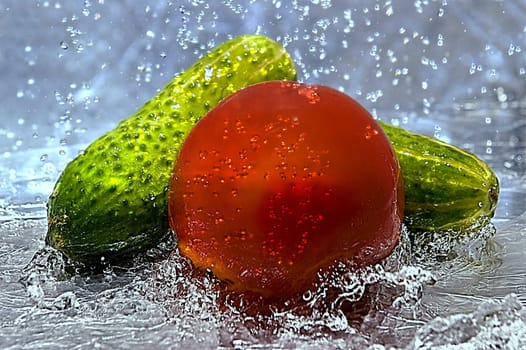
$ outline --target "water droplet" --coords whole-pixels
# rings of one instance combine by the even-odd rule
[[[498,101],[502,103],[507,101],[508,98],[506,93],[505,92],[504,88],[500,87],[498,87],[496,91],[497,93],[497,97]]]
[[[314,295],[312,292],[313,291],[308,290],[302,295],[302,299],[306,302],[310,302]]]
[[[301,86],[298,90],[298,94],[303,96],[307,98],[308,99],[308,103],[313,104],[314,104],[320,101],[320,97],[317,92],[315,87],[309,86]]]
[[[443,47],[444,42],[444,38],[442,34],[438,34],[437,39],[437,46],[441,47],[442,45]]]
[[[365,138],[368,140],[372,138],[374,136],[378,135],[379,131],[369,125],[366,128],[365,134]]]

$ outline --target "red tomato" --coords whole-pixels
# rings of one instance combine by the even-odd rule
[[[174,171],[169,198],[170,226],[176,233],[181,253],[191,259],[195,266],[211,270],[221,279],[227,282],[231,290],[256,292],[268,298],[285,298],[306,290],[316,281],[318,271],[340,260],[350,260],[358,266],[375,263],[390,254],[399,239],[404,200],[399,166],[389,141],[379,126],[366,110],[350,97],[329,87],[308,85],[294,82],[275,81],[257,84],[244,89],[227,98],[201,120],[190,133],[181,149]]]

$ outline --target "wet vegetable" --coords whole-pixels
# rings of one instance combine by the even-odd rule
[[[261,36],[248,35],[236,38],[221,45],[178,76],[133,115],[88,147],[85,152],[68,165],[57,182],[48,202],[49,227],[46,242],[76,261],[96,265],[102,257],[112,261],[131,256],[157,245],[168,234],[167,193],[174,160],[185,137],[198,120],[221,100],[242,87],[266,80],[294,80],[296,75],[291,58],[276,42]],[[412,231],[446,231],[450,234],[475,232],[490,221],[494,214],[499,192],[498,179],[488,165],[470,153],[432,138],[380,123],[391,142],[401,167],[405,184],[405,222]],[[264,101],[269,107],[274,101]]]
[[[495,174],[488,165],[473,154],[457,147],[427,136],[413,133],[400,128],[381,123],[381,125],[391,141],[402,169],[405,193],[405,222],[411,231],[429,231],[434,232],[447,231],[451,234],[460,234],[473,233],[489,223],[495,212],[499,193],[499,182]]]
[[[380,127],[367,111],[350,97],[332,88],[291,82],[275,81],[252,85],[230,96],[207,114],[191,131],[180,151],[171,185],[169,209],[171,226],[176,232],[181,253],[189,257],[196,266],[211,270],[233,290],[254,292],[270,298],[282,298],[304,290],[314,282],[319,269],[330,265],[336,260],[352,260],[357,266],[375,263],[390,254],[399,239],[404,199],[399,165],[389,141]]]
[[[133,255],[157,245],[168,233],[167,205],[167,195],[169,180],[175,157],[187,133],[206,112],[224,98],[240,88],[260,81],[282,79],[295,79],[296,75],[291,58],[279,44],[263,36],[245,35],[224,43],[199,60],[187,70],[178,75],[155,96],[130,117],[122,122],[114,129],[93,142],[81,155],[69,163],[57,182],[48,203],[48,218],[49,226],[46,242],[75,261],[87,263],[98,263],[103,256],[110,261]]]

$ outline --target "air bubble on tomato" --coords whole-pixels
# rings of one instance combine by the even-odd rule
[[[255,292],[267,298],[286,298],[309,289],[316,281],[318,271],[340,261],[351,261],[356,267],[376,263],[390,254],[399,240],[404,198],[399,165],[388,139],[371,115],[352,98],[332,88],[294,82],[272,81],[250,86],[230,96],[207,114],[192,130],[181,149],[174,171],[169,196],[170,224],[176,235],[181,253],[190,258],[196,267],[211,270],[233,290]]]

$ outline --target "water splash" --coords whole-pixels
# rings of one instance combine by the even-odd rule
[[[417,331],[414,338],[407,349],[504,349],[523,349],[526,345],[526,311],[516,295],[510,294],[500,301],[488,301],[480,304],[474,312],[467,314],[456,314],[445,317],[437,317]]]
[[[249,316],[249,305],[223,301],[222,287],[211,275],[197,275],[187,263],[174,257],[160,261],[144,260],[135,267],[110,267],[94,275],[65,274],[63,260],[47,250],[23,274],[22,284],[16,282],[21,270],[41,244],[46,225],[41,201],[50,193],[53,182],[62,166],[94,137],[128,114],[171,74],[186,67],[193,59],[232,34],[257,31],[282,41],[294,57],[302,79],[308,83],[325,83],[357,96],[381,117],[399,119],[401,124],[432,134],[435,123],[440,125],[439,133],[481,155],[499,170],[503,188],[497,220],[499,225],[524,213],[524,139],[524,93],[524,10],[517,2],[482,2],[473,7],[467,2],[428,1],[402,2],[356,2],[352,7],[332,1],[229,1],[187,1],[131,6],[102,1],[73,4],[45,1],[34,6],[7,0],[0,7],[6,14],[6,28],[17,28],[4,44],[14,53],[5,57],[7,67],[3,92],[5,112],[16,117],[3,119],[0,177],[0,314],[0,348],[151,348],[212,348],[395,349],[399,347],[444,349],[525,348],[524,301],[523,218],[509,231],[500,228],[496,235],[488,231],[475,238],[432,237],[431,241],[405,239],[379,270],[337,274],[326,294],[316,290],[306,294],[300,308],[285,306],[265,316]],[[39,208],[21,211],[10,204],[30,203],[38,193]],[[135,23],[121,36],[106,35],[129,20]],[[38,159],[43,153],[56,168],[51,173]],[[466,100],[457,112],[450,105]],[[492,97],[496,106],[483,106]],[[58,145],[67,153],[56,154]],[[32,17],[40,20],[27,27]],[[80,88],[85,80],[91,88]],[[501,296],[515,290],[517,295]],[[137,64],[145,67],[137,73]],[[408,15],[415,20],[404,22]]]
[[[381,264],[358,269],[343,261],[330,270],[320,272],[318,287],[281,304],[269,304],[253,296],[228,293],[224,285],[209,272],[196,270],[174,247],[175,242],[152,251],[128,265],[104,267],[102,271],[88,273],[72,270],[71,263],[51,248],[42,247],[23,271],[21,281],[31,302],[12,322],[12,327],[38,327],[48,333],[56,335],[55,343],[66,341],[63,335],[55,334],[56,325],[71,335],[83,329],[100,333],[99,346],[113,346],[122,335],[137,334],[126,343],[141,345],[141,333],[148,341],[171,346],[178,344],[194,349],[196,343],[205,348],[232,347],[251,348],[265,346],[282,348],[295,344],[302,348],[336,348],[350,344],[359,348],[397,346],[408,344],[415,347],[452,342],[455,333],[468,342],[477,342],[492,338],[493,344],[512,344],[525,342],[519,337],[512,339],[507,336],[514,331],[524,330],[524,312],[516,298],[498,307],[494,318],[491,307],[479,305],[482,311],[463,313],[455,317],[437,318],[433,310],[435,306],[424,297],[448,278],[447,274],[467,264],[471,268],[491,266],[493,228],[489,227],[477,238],[443,238],[431,247],[423,241],[416,240],[404,229],[400,243],[391,256]],[[504,328],[504,338],[495,341],[496,329]],[[445,321],[446,326],[436,331]]]

